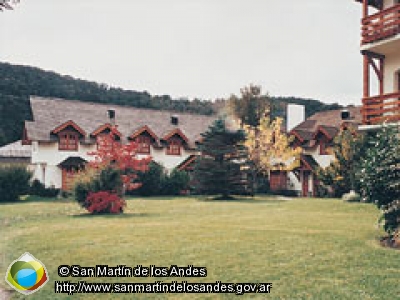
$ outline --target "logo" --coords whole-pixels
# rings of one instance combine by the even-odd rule
[[[17,291],[23,294],[27,295],[35,292],[45,285],[49,279],[47,270],[43,264],[29,253],[27,252],[13,262],[9,267],[6,274],[6,282]]]

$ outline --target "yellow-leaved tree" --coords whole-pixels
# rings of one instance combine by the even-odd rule
[[[247,134],[245,144],[249,151],[250,157],[258,171],[267,174],[272,170],[284,170],[289,171],[299,166],[300,162],[300,156],[302,149],[299,147],[293,148],[291,145],[294,137],[287,135],[282,129],[283,118],[277,118],[271,121],[268,115],[266,115],[260,119],[259,125],[255,127],[249,126],[245,126],[245,130]]]

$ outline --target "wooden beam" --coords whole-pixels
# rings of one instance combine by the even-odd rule
[[[363,55],[363,98],[368,98],[370,95],[370,91],[369,84],[370,80],[369,63],[369,59],[367,55]]]
[[[377,59],[385,59],[385,55],[370,51],[366,50],[362,50],[361,53],[363,55],[367,55],[369,57]]]
[[[380,95],[383,95],[384,93],[384,59],[380,58],[382,59],[379,59],[380,69],[380,75],[378,76],[379,80],[379,91]]]
[[[368,0],[363,0],[363,18],[366,18],[367,17],[369,13]]]

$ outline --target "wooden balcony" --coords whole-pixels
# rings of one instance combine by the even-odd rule
[[[362,19],[362,45],[386,39],[396,35],[400,33],[400,3],[390,8],[381,11],[375,14],[369,16]]]
[[[363,124],[381,124],[385,122],[393,122],[400,121],[400,91],[393,93],[387,94],[365,98],[362,100],[363,104],[361,111],[363,118]]]

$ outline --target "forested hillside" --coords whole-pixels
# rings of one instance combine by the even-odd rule
[[[24,120],[32,119],[29,103],[29,95],[33,95],[45,97],[54,97],[77,100],[130,106],[153,109],[171,110],[181,112],[187,112],[210,115],[214,113],[224,103],[220,101],[216,104],[210,101],[203,100],[173,99],[168,95],[154,96],[146,92],[141,92],[112,87],[94,82],[74,78],[70,76],[63,76],[54,72],[45,71],[35,67],[14,65],[0,62],[0,146],[21,138]],[[281,103],[296,103],[305,105],[307,117],[320,110],[338,109],[338,104],[327,105],[319,101],[299,98],[282,98],[278,97],[271,100]]]

